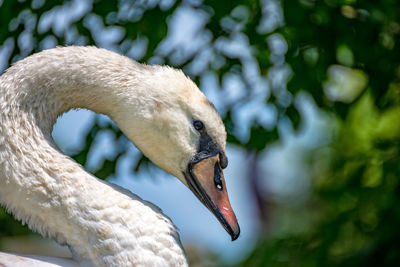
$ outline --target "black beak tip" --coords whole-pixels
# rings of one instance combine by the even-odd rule
[[[232,241],[234,241],[239,237],[240,233],[240,228],[238,224],[238,228],[237,231],[233,231],[230,233]]]

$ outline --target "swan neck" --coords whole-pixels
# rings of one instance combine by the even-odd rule
[[[137,63],[130,59],[105,50],[73,47],[55,49],[36,54],[17,63],[4,74],[3,83],[6,83],[7,90],[14,91],[15,100],[21,108],[30,108],[37,116],[45,118],[52,127],[57,117],[68,110],[76,108],[84,108],[113,117],[120,112],[119,107],[124,100],[127,91],[129,91],[129,97],[138,101],[142,105],[146,106],[146,101],[139,101],[142,96],[140,78],[150,68]],[[150,88],[146,88],[148,94]]]
[[[186,265],[186,260],[176,231],[170,220],[162,214],[158,208],[127,191],[99,180],[83,170],[81,166],[60,152],[51,137],[52,128],[58,116],[72,108],[85,108],[117,118],[124,110],[120,108],[128,90],[132,102],[147,110],[145,95],[140,85],[140,77],[147,72],[147,68],[127,58],[105,50],[87,47],[69,47],[49,50],[36,54],[18,62],[0,77],[0,203],[13,213],[16,218],[44,236],[54,238],[58,243],[69,246],[77,260],[86,261],[91,265],[104,266],[147,265],[144,258],[135,258],[134,256],[148,253],[156,255],[154,250],[162,250],[165,244],[169,245],[170,260]],[[142,236],[158,236],[159,240],[150,247],[140,243]],[[141,121],[141,115],[132,110],[132,120]],[[147,225],[158,225],[153,229],[139,230]],[[159,259],[160,266],[166,265],[166,261]]]

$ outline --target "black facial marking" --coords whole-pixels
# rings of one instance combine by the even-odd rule
[[[202,160],[222,153],[217,143],[215,143],[212,139],[207,133],[203,133],[200,137],[200,140],[198,148],[197,153],[192,160],[192,163],[196,163]]]
[[[225,153],[221,151],[220,154],[220,165],[224,170],[228,165],[228,159],[225,154]]]

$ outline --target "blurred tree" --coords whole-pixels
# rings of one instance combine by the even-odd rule
[[[285,60],[291,67],[293,75],[287,85],[293,96],[302,91],[309,92],[318,106],[334,116],[331,123],[337,125],[330,146],[311,150],[308,155],[313,186],[312,196],[299,211],[291,211],[298,216],[311,218],[301,233],[290,230],[277,237],[264,239],[244,262],[243,266],[395,266],[400,264],[399,245],[397,241],[400,235],[397,225],[400,223],[399,210],[400,193],[399,144],[400,133],[398,124],[400,116],[399,96],[400,32],[400,7],[393,1],[370,2],[366,1],[291,1],[283,2],[284,26],[278,29],[289,45]],[[299,223],[298,217],[292,224]]]
[[[393,265],[400,262],[397,226],[400,222],[399,197],[399,147],[400,129],[398,125],[400,93],[400,43],[400,7],[394,0],[374,1],[336,0],[315,1],[311,0],[287,1],[268,0],[254,1],[168,1],[102,0],[90,1],[0,0],[0,55],[6,60],[0,63],[0,69],[4,70],[13,62],[40,50],[60,45],[95,45],[119,52],[142,62],[172,65],[183,69],[205,90],[211,85],[218,88],[221,102],[215,103],[222,115],[228,132],[228,142],[243,148],[256,158],[267,146],[280,138],[279,126],[290,124],[295,131],[301,124],[302,118],[295,104],[299,94],[304,92],[311,95],[317,106],[334,118],[334,137],[329,147],[308,153],[314,192],[302,209],[311,219],[302,233],[289,233],[263,240],[243,264],[247,266],[282,265]],[[84,165],[96,136],[103,131],[113,131],[118,148],[114,159],[105,160],[102,166],[93,172],[102,178],[110,177],[115,171],[117,160],[126,153],[128,141],[114,125],[96,122],[87,135],[85,146],[73,155],[76,160]],[[1,234],[19,234],[22,230],[12,225],[2,211]],[[268,201],[255,185],[260,210],[265,210]],[[140,156],[135,166],[135,171],[149,161]]]

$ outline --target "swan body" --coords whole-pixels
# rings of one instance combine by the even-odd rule
[[[25,267],[61,267],[59,266],[66,267],[75,267],[79,266],[77,262],[71,259],[52,257],[33,255],[16,255],[18,254],[0,252],[0,266]]]
[[[219,115],[194,83],[180,71],[164,66],[147,66],[109,51],[92,47],[63,47],[40,52],[16,63],[0,77],[0,203],[18,219],[39,233],[69,247],[76,263],[91,266],[187,266],[187,261],[176,228],[168,217],[163,214],[159,208],[118,186],[99,180],[83,170],[81,166],[60,152],[51,137],[52,128],[58,116],[71,109],[85,108],[110,116],[134,144],[158,166],[175,176],[191,189],[195,194],[214,214],[235,240],[239,234],[239,229],[226,192],[222,169],[227,163],[224,149],[226,136],[225,130]],[[193,121],[199,121],[205,126],[200,130],[193,127]]]

